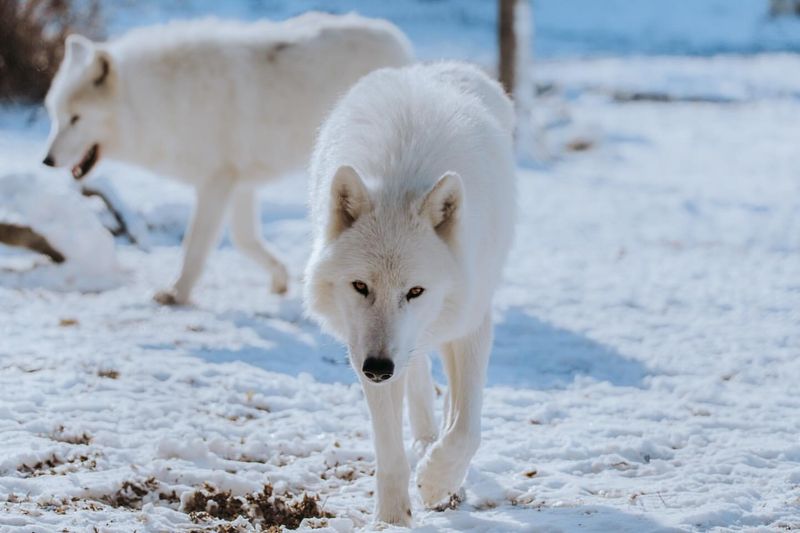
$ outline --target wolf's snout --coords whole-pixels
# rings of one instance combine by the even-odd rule
[[[392,360],[387,358],[367,357],[362,367],[363,374],[370,380],[376,383],[380,383],[389,379],[392,377],[394,369],[394,364]]]
[[[47,166],[52,167],[56,166],[55,165],[55,161],[53,157],[49,154],[43,159],[42,163]]]

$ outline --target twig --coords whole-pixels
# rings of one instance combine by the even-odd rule
[[[89,197],[95,196],[101,199],[114,218],[117,224],[117,229],[111,233],[115,236],[124,235],[133,244],[138,244],[137,239],[130,231],[124,217],[105,193],[99,190],[83,185],[81,188],[81,192],[84,196]]]
[[[36,232],[30,227],[4,223],[0,223],[0,242],[13,246],[23,247],[48,256],[55,263],[61,263],[65,261],[64,255],[53,247],[46,238]]]

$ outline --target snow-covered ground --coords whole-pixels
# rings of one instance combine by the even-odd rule
[[[418,531],[622,531],[738,529],[769,531],[800,528],[800,207],[800,160],[797,155],[800,102],[800,58],[780,54],[750,57],[565,60],[542,63],[536,74],[540,84],[556,84],[539,102],[538,118],[548,125],[545,141],[555,159],[540,168],[519,168],[520,217],[516,242],[496,304],[496,338],[485,405],[483,442],[466,480],[466,500],[456,510],[430,512],[415,504]],[[367,410],[341,347],[301,316],[297,277],[308,252],[304,175],[290,177],[264,190],[263,232],[287,258],[295,275],[292,293],[283,300],[269,294],[266,276],[224,242],[214,256],[189,308],[162,308],[149,299],[178,272],[180,235],[192,202],[188,189],[124,166],[103,163],[96,172],[111,179],[125,203],[150,225],[150,251],[117,240],[118,261],[124,271],[117,287],[93,293],[64,292],[19,269],[35,259],[0,248],[0,531],[168,531],[216,528],[224,522],[196,513],[196,492],[213,490],[241,497],[272,486],[275,494],[317,495],[321,509],[336,516],[304,525],[346,532],[370,525],[374,461]],[[68,187],[66,172],[38,170],[47,121],[41,116],[26,126],[27,110],[0,113],[0,175],[33,170],[60,187]],[[240,517],[228,531],[247,530],[251,521]],[[212,504],[208,509],[226,517],[231,505]]]

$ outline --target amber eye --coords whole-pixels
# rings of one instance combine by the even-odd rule
[[[407,300],[411,301],[410,300],[418,297],[423,294],[425,290],[424,288],[417,286],[409,290],[406,296]]]
[[[365,297],[367,297],[369,293],[369,291],[367,285],[363,282],[359,280],[355,280],[357,281],[352,282],[352,286],[357,292]]]
[[[78,122],[78,121],[80,118],[80,116],[76,114],[77,115],[72,115],[72,116],[70,120],[70,124],[73,125]]]

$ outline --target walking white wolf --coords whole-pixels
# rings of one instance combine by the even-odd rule
[[[232,204],[231,234],[234,244],[272,274],[272,291],[285,293],[289,279],[285,266],[261,239],[255,185],[307,164],[316,130],[336,100],[363,75],[379,67],[404,65],[410,61],[411,49],[407,38],[390,22],[351,15],[341,16],[310,13],[282,22],[241,23],[212,20],[174,23],[134,30],[117,40],[98,44],[76,34],[67,39],[65,56],[46,99],[52,123],[46,166],[70,166],[75,179],[85,176],[102,156],[131,163],[196,186],[196,206],[184,244],[184,259],[180,275],[172,288],[155,297],[161,303],[185,303],[200,275],[209,252],[217,240],[229,200]]]
[[[306,272],[305,298],[309,313],[348,345],[351,362],[360,377],[371,414],[377,463],[376,518],[393,524],[410,524],[409,470],[402,439],[402,409],[404,390],[408,394],[410,422],[416,449],[425,453],[418,468],[416,481],[426,506],[435,506],[457,492],[479,443],[482,394],[492,339],[491,302],[512,238],[515,209],[515,184],[512,148],[513,108],[499,85],[475,68],[456,62],[381,70],[362,78],[336,107],[322,129],[312,160],[311,204],[315,243]],[[450,386],[439,439],[433,412],[433,388],[427,352],[439,347]]]

